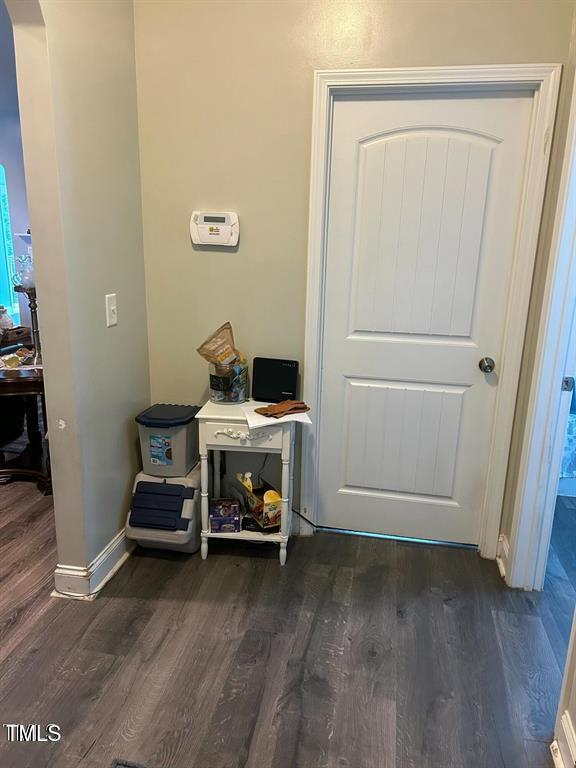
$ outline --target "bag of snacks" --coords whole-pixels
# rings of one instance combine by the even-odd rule
[[[235,347],[232,327],[230,323],[226,322],[205,340],[197,350],[200,355],[209,362],[217,366],[229,366],[235,363],[239,357],[239,353]]]
[[[271,533],[270,529],[279,530],[281,522],[282,502],[280,494],[273,488],[268,483],[264,483],[260,488],[253,488],[250,472],[236,474],[236,479],[244,486],[247,509],[252,517],[261,528]]]
[[[196,351],[210,363],[209,379],[210,398],[212,402],[227,403],[240,403],[246,401],[248,367],[244,355],[236,349],[232,327],[230,323],[226,322],[212,334],[205,341]]]

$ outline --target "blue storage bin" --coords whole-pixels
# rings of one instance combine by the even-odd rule
[[[164,477],[176,477],[185,476],[198,461],[198,423],[195,418],[200,408],[196,406],[168,404],[155,404],[142,412],[135,418],[138,424],[142,457],[143,471],[149,475]]]

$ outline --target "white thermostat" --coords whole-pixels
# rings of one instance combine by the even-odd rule
[[[191,237],[193,243],[199,245],[216,245],[230,247],[237,245],[239,237],[239,221],[237,213],[233,212],[217,212],[195,211],[191,215],[190,228]]]

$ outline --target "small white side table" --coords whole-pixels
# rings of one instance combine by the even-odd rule
[[[281,566],[285,564],[287,555],[287,544],[291,529],[295,422],[278,423],[271,419],[271,425],[250,431],[241,405],[207,402],[195,417],[199,420],[199,447],[201,466],[201,514],[202,520],[201,543],[201,557],[206,560],[208,553],[208,539],[213,538],[221,538],[260,542],[275,542],[279,544],[279,554]],[[214,498],[220,498],[220,452],[224,451],[235,451],[280,454],[282,465],[281,503],[282,507],[280,532],[267,534],[253,531],[242,531],[238,533],[214,533],[210,531],[209,516],[209,471],[208,452],[213,451],[214,476],[213,480]]]

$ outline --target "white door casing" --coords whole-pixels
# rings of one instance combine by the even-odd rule
[[[554,732],[555,740],[551,746],[552,754],[556,768],[570,768],[576,764],[576,610],[573,617],[571,634],[563,676],[563,680]]]
[[[517,486],[509,537],[502,535],[502,565],[506,581],[512,588],[543,589],[549,551],[566,429],[572,394],[562,390],[562,377],[573,376],[576,368],[576,82],[573,87],[565,150],[550,250],[530,396],[526,416],[524,436],[517,477]]]
[[[555,104],[559,67],[551,66],[332,73],[317,73],[312,185],[305,382],[305,398],[314,406],[316,427],[303,444],[303,507],[320,525],[482,544],[483,553],[494,557],[522,343]],[[497,359],[498,375],[485,377],[476,365],[484,354]]]

